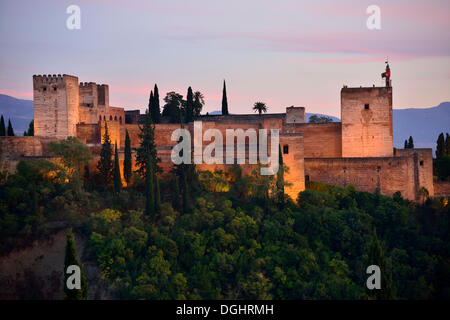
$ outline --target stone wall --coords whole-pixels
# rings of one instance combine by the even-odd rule
[[[78,124],[77,127],[77,138],[85,143],[92,144],[100,143],[101,139],[101,135],[100,126],[99,124]]]
[[[341,123],[334,123],[312,124],[307,123],[296,127],[295,132],[303,132],[304,142],[304,150],[306,158],[338,158],[342,156],[342,146]]]
[[[393,138],[392,115],[392,87],[346,88],[345,86],[341,91],[341,108],[342,130],[342,157],[391,157],[393,154]]]
[[[435,181],[434,184],[434,196],[437,197],[450,197],[450,182],[448,181]]]
[[[382,194],[390,196],[397,191],[401,191],[403,196],[411,200],[416,200],[413,157],[383,157],[381,158],[345,158],[323,159],[305,159],[305,174],[310,181],[320,182],[344,187],[351,184],[361,191],[374,192],[378,187]]]
[[[431,196],[435,195],[434,194],[433,171],[433,164],[432,149],[397,149],[395,156],[398,157],[407,157],[413,159],[414,171],[415,187],[415,191],[417,195],[421,187],[426,188]]]
[[[44,152],[43,145],[39,137],[0,137],[0,170],[3,171],[14,172],[16,168],[18,162],[26,157],[35,157],[42,156]]]

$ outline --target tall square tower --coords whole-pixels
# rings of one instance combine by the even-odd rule
[[[370,87],[350,88],[344,87],[341,91],[341,108],[342,130],[342,157],[393,157],[393,134],[392,111],[392,87]]]
[[[33,75],[34,115],[34,130],[35,136],[52,137],[62,139],[72,136],[76,136],[76,125],[79,121],[79,96],[78,77],[67,75]]]

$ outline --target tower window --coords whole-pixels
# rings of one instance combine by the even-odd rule
[[[57,91],[57,87],[53,87],[53,90],[56,91]]]
[[[310,180],[310,179],[309,175],[305,175],[305,182],[309,182]]]
[[[420,166],[423,166],[424,165],[424,161],[422,161],[424,160],[420,161]]]
[[[114,120],[113,119],[112,114],[110,117],[110,121]]]
[[[43,87],[43,88],[44,93],[47,89],[46,87]]]
[[[378,166],[377,168],[377,172],[380,172],[381,169],[382,168]]]
[[[288,145],[284,145],[283,148],[283,154],[289,154],[289,146]]]
[[[365,104],[364,107],[365,110],[369,110],[370,107],[369,104]]]

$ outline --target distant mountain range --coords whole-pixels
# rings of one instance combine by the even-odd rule
[[[415,147],[422,148],[431,148],[435,149],[437,137],[442,132],[450,132],[450,102],[444,102],[435,107],[424,108],[394,109],[393,116],[394,138],[394,146],[398,148],[403,148],[404,141],[413,135]],[[0,94],[0,113],[4,116],[6,124],[9,118],[11,120],[14,130],[17,135],[22,135],[24,131],[28,129],[28,125],[33,118],[33,101],[29,100],[17,99],[8,95]],[[306,120],[307,122],[314,113],[306,113]],[[336,122],[341,120],[336,117],[325,115],[331,118]],[[220,111],[209,112],[210,115],[222,113]],[[322,114],[315,114],[319,116],[325,116]]]

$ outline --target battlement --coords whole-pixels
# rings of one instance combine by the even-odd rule
[[[80,82],[79,84],[79,88],[82,89],[86,89],[84,88],[91,89],[98,87],[96,86],[98,85],[94,82]]]
[[[56,74],[51,75],[49,74],[47,75],[33,75],[33,85],[35,86],[39,86],[53,84],[63,84],[65,79],[77,79],[78,82],[78,77],[65,74],[61,75],[61,74],[56,75]]]

